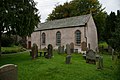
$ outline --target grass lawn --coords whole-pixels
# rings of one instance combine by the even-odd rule
[[[65,64],[65,55],[60,55],[55,52],[54,53],[54,57],[51,59],[46,59],[43,57],[38,57],[38,59],[32,60],[31,59],[28,52],[23,52],[25,53],[13,54],[5,54],[0,57],[0,66],[10,63],[10,64],[14,64],[18,65],[18,80],[115,80],[114,77],[114,67],[110,67],[115,63],[112,62],[111,57],[110,55],[103,55],[104,59],[104,69],[102,70],[98,70],[96,69],[96,65],[91,64],[87,64],[85,60],[83,59],[81,54],[72,54],[72,57],[71,64]]]
[[[24,51],[24,48],[23,48],[19,46],[13,46],[11,47],[2,47],[1,49],[4,54],[14,53]]]

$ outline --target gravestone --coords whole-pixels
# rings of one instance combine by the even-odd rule
[[[60,54],[61,46],[58,46],[58,54]]]
[[[89,49],[86,53],[86,63],[89,63],[96,64],[96,55],[94,51],[90,49],[90,51]]]
[[[34,43],[32,47],[32,59],[34,59],[38,57],[38,46]]]
[[[99,56],[97,64],[97,69],[103,69],[103,56]]]
[[[62,52],[62,47],[60,45],[58,48],[58,53],[61,54]]]
[[[0,80],[18,80],[17,67],[17,65],[11,64],[7,64],[0,67]]]
[[[71,55],[67,55],[66,58],[66,64],[70,64],[71,62]]]
[[[62,46],[61,49],[61,53],[64,53],[64,46]]]
[[[71,54],[70,47],[70,45],[68,44],[66,44],[66,52],[69,56]]]
[[[74,43],[70,43],[70,49],[71,53],[74,53]]]
[[[53,55],[53,48],[51,44],[49,44],[48,47],[48,52],[47,50],[48,53],[45,57],[45,58],[50,59]]]
[[[86,51],[87,49],[87,43],[86,42],[82,42],[81,45],[82,51]]]

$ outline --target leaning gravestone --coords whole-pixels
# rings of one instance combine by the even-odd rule
[[[70,43],[70,49],[71,53],[74,53],[74,43]]]
[[[90,49],[90,51],[89,49],[86,53],[86,63],[91,63],[96,64],[96,55],[94,51]]]
[[[48,52],[47,50],[48,54],[45,56],[48,60],[49,59],[53,56],[53,48],[51,44],[49,44],[48,47]]]
[[[11,64],[7,64],[0,67],[0,80],[18,80],[17,67],[17,65]]]
[[[38,57],[38,47],[34,42],[32,49],[32,59],[34,59]]]
[[[103,69],[103,56],[99,56],[97,64],[97,69]]]

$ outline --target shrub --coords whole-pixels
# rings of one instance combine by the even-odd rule
[[[20,47],[16,46],[12,46],[14,47],[2,47],[2,53],[5,54],[15,53],[25,51],[25,48]]]
[[[13,37],[7,36],[2,36],[1,41],[2,42],[1,45],[3,47],[9,47],[14,44],[14,40],[15,41]]]

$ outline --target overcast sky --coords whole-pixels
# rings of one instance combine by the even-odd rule
[[[60,4],[62,4],[68,1],[68,2],[72,0],[35,0],[33,1],[38,2],[37,5],[38,10],[39,8],[39,12],[41,16],[41,22],[45,22],[46,18],[47,18],[48,14],[50,14],[55,7],[56,6]],[[106,7],[105,10],[106,12],[107,10],[108,15],[111,11],[116,12],[118,10],[120,10],[120,1],[118,0],[99,0],[99,2],[103,5],[101,6]]]

